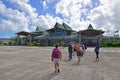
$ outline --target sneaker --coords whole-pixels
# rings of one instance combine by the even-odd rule
[[[60,70],[58,68],[58,73],[60,73]]]
[[[99,61],[99,58],[96,60]]]
[[[78,65],[80,62],[81,61],[78,61]]]
[[[53,71],[56,73],[57,73],[57,71]]]
[[[96,58],[96,61],[99,61],[99,58]]]

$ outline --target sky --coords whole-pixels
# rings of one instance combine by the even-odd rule
[[[91,24],[92,24],[93,28],[96,29],[105,31],[104,35],[110,36],[115,34],[119,34],[119,32],[117,33],[113,33],[117,30],[119,30],[120,30],[120,9],[119,4],[120,6],[120,0],[0,0],[0,38],[8,38],[15,37],[17,32],[23,31],[34,32],[37,26],[42,27],[48,29],[53,28],[56,22],[62,24],[63,22],[67,24],[74,30],[78,31],[82,30],[87,29],[88,25]]]

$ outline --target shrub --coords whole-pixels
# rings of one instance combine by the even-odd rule
[[[27,43],[28,46],[35,46],[34,43],[29,43],[31,42]]]
[[[100,45],[103,47],[120,47],[120,42],[119,42],[111,41],[113,42],[109,42],[103,43]]]
[[[34,46],[39,46],[39,42],[33,42]]]

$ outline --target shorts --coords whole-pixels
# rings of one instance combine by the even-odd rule
[[[53,58],[53,62],[55,63],[59,63],[60,61],[60,59],[58,58]]]
[[[83,52],[82,54],[80,51],[77,51],[77,56],[83,56]]]

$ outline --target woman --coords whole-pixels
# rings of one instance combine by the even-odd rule
[[[60,73],[59,64],[59,63],[62,58],[61,52],[59,48],[58,50],[58,45],[55,45],[55,47],[52,52],[51,59],[53,61],[55,69],[55,73],[58,73],[56,72]]]
[[[78,65],[81,60],[80,57],[84,56],[83,55],[83,51],[79,44],[80,43],[76,43],[74,49],[75,47],[75,49],[77,53]]]

